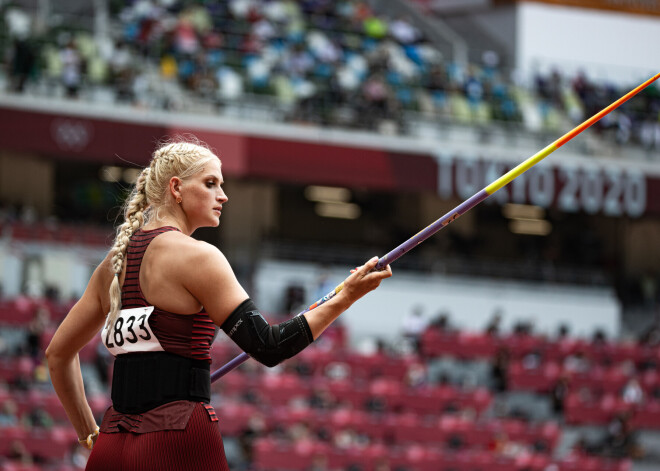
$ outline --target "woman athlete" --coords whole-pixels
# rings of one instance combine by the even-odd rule
[[[229,200],[222,188],[221,160],[208,149],[196,143],[175,142],[155,150],[150,165],[142,171],[124,208],[125,221],[118,229],[112,249],[94,272],[85,292],[60,325],[46,352],[52,382],[82,445],[92,449],[87,470],[228,470],[216,414],[210,404],[210,348],[219,327],[248,354],[267,366],[273,366],[301,351],[315,339],[346,309],[392,274],[390,267],[380,271],[372,271],[379,260],[375,257],[353,271],[344,282],[344,289],[330,300],[313,310],[277,325],[268,324],[237,280],[226,258],[215,246],[191,238],[191,234],[199,227],[218,227],[223,205]],[[98,428],[85,396],[78,353],[100,330],[104,344],[115,357],[112,385],[112,403]]]

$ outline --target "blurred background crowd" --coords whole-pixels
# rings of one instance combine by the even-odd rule
[[[185,110],[201,113],[222,113],[238,102],[240,107],[252,106],[285,121],[374,130],[397,134],[411,133],[412,122],[404,117],[418,115],[480,126],[521,124],[556,133],[564,123],[578,124],[625,93],[632,86],[591,78],[587,72],[563,73],[560,67],[539,71],[531,77],[522,77],[492,49],[482,49],[480,58],[459,62],[443,54],[409,15],[388,13],[364,0],[326,1],[292,1],[235,0],[196,2],[170,1],[107,2],[103,26],[94,30],[73,28],[67,16],[55,21],[30,22],[29,14],[5,2],[3,22],[8,88],[13,91],[127,104],[152,109]],[[660,148],[660,97],[657,89],[649,89],[644,95],[597,124],[617,144],[637,143],[648,149]]]

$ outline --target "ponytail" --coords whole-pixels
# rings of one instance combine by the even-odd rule
[[[124,207],[124,222],[118,227],[112,250],[112,257],[111,261],[114,274],[109,290],[110,300],[110,310],[107,317],[106,325],[111,326],[116,319],[121,308],[121,290],[119,279],[124,266],[128,244],[132,235],[145,224],[145,216],[148,206],[145,188],[150,172],[150,167],[146,167],[141,173],[137,180],[134,188]]]

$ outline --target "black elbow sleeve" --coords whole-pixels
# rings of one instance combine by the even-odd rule
[[[271,326],[259,312],[251,299],[247,299],[237,307],[221,326],[223,330],[240,348],[253,358],[268,367],[272,367],[297,354],[310,344],[313,340],[312,332],[304,316],[298,316],[284,322]]]

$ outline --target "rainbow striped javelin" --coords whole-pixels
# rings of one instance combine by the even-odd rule
[[[449,224],[525,172],[589,127],[633,97],[660,78],[660,73],[658,73],[567,133],[508,172],[438,219],[418,233],[379,259],[376,269],[381,269],[390,264]],[[211,380],[215,381],[248,359],[249,357],[246,353],[242,353],[220,368],[212,373]],[[331,299],[343,289],[343,282],[332,291],[297,315],[301,315],[317,307]]]

